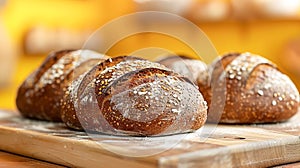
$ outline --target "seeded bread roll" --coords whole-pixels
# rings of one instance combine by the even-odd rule
[[[215,60],[209,68],[209,72],[212,77],[205,80],[199,78],[198,81],[199,88],[209,105],[209,110],[208,121],[226,123],[259,123],[280,122],[285,121],[292,117],[297,112],[299,103],[299,93],[293,82],[285,75],[278,70],[275,64],[262,57],[248,53],[231,53]],[[213,109],[219,107],[225,107],[221,114]],[[215,101],[211,99],[217,100],[224,95],[225,101]],[[219,92],[223,90],[223,94],[215,95],[213,94]]]
[[[194,131],[200,128],[206,120],[206,116],[207,110],[206,103],[197,88],[191,81],[159,64],[138,58],[122,56],[106,60],[95,67],[84,76],[82,76],[81,82],[74,82],[65,93],[64,100],[65,104],[62,117],[63,121],[70,127],[76,129],[84,129],[87,131],[92,131],[116,135],[137,135],[141,136],[156,135],[164,135]]]
[[[197,78],[200,76],[207,78],[207,65],[203,62],[199,60],[188,58],[190,57],[182,56],[167,56],[169,57],[164,57],[157,61],[158,63],[162,64],[180,74],[188,78],[192,81],[197,84]]]
[[[87,50],[63,50],[65,51],[54,52],[49,55],[39,68],[26,79],[20,87],[18,91],[16,102],[18,108],[22,115],[26,117],[45,120],[54,121],[61,121],[61,100],[68,85],[81,74],[91,69],[95,65],[107,57],[103,55]]]

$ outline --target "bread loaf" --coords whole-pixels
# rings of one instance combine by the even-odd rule
[[[292,117],[297,112],[299,104],[299,93],[293,82],[288,77],[278,70],[275,64],[260,56],[248,53],[231,53],[225,55],[222,57],[215,60],[209,67],[210,77],[205,80],[202,78],[198,78],[198,82],[199,88],[209,105],[209,110],[208,121],[218,122],[220,120],[221,123],[259,123],[280,122],[285,121]],[[213,108],[224,107],[223,111],[221,113]],[[214,101],[223,96],[224,101]],[[223,87],[223,94],[215,95],[213,93],[220,93]]]
[[[69,84],[76,78],[81,74],[87,71],[99,62],[108,57],[88,50],[63,50],[65,51],[54,52],[49,55],[39,68],[28,77],[19,88],[16,101],[17,107],[21,113],[23,115],[30,118],[40,119],[52,121],[61,121],[60,110],[61,112],[61,100],[63,96],[64,91]]]
[[[167,56],[169,57],[164,57],[158,60],[157,62],[164,65],[169,68],[182,75],[188,78],[195,83],[197,83],[197,78],[200,76],[204,78],[207,78],[207,65],[203,62],[200,60],[192,59],[188,57],[184,56]]]
[[[20,112],[26,117],[54,121],[62,121],[69,127],[75,129],[102,133],[114,135],[137,135],[141,136],[156,135],[164,135],[188,132],[197,130],[205,123],[207,116],[207,108],[206,103],[198,89],[190,80],[174,72],[162,65],[139,58],[127,56],[122,56],[103,60],[106,56],[88,52],[89,51],[62,51],[51,54],[37,71],[32,74],[19,88],[17,99],[17,105]]]
[[[162,65],[134,57],[122,56],[109,59],[96,66],[81,79],[82,83],[76,82],[69,88],[64,97],[64,101],[66,105],[63,110],[62,120],[70,127],[76,129],[84,129],[87,131],[92,131],[116,135],[165,135],[193,131],[198,129],[203,125],[206,120],[206,114],[207,110],[206,103],[200,93],[192,82],[186,78],[178,74],[171,71]]]

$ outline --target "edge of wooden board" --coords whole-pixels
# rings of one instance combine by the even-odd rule
[[[264,167],[293,162],[300,161],[300,137],[298,134],[289,136],[284,133],[277,137],[276,134],[271,134],[275,139],[256,142],[248,142],[247,145],[243,144],[223,146],[213,149],[204,149],[182,154],[173,154],[168,156],[158,155],[147,157],[136,158],[123,156],[115,154],[106,150],[104,146],[97,144],[97,142],[85,139],[73,139],[46,134],[25,129],[0,125],[0,149],[14,153],[71,167],[118,167],[122,164],[122,167],[139,167],[143,168],[158,167],[164,168],[169,167],[251,167]],[[7,117],[11,117],[9,114]]]
[[[292,136],[292,137],[276,139],[266,141],[262,142],[252,142],[247,144],[247,147],[243,144],[229,146],[212,149],[208,149],[172,156],[163,157],[159,159],[158,163],[160,168],[175,167],[180,167],[180,165],[184,165],[187,167],[252,167],[265,167],[294,162],[300,161],[300,136]]]
[[[6,151],[42,160],[54,163],[71,167],[97,167],[101,166],[110,167],[117,167],[121,165],[125,167],[140,168],[152,168],[158,166],[148,162],[138,161],[118,155],[112,153],[107,151],[93,141],[83,140],[74,140],[66,138],[46,135],[32,131],[21,129],[18,130],[7,127],[0,126],[0,149]],[[54,143],[58,140],[63,143]],[[97,155],[100,158],[96,158]]]

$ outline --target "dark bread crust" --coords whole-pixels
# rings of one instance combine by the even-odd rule
[[[220,121],[221,113],[223,112],[226,102],[226,80],[220,80],[220,77],[224,71],[224,67],[226,67],[229,63],[240,55],[239,53],[229,53],[223,56],[222,55],[222,59],[219,58],[214,60],[208,68],[207,73],[206,75],[198,76],[197,80],[197,84],[199,88],[199,90],[203,95],[209,106],[208,111],[208,116],[209,120],[208,121],[217,123]]]
[[[92,69],[79,79],[81,81],[74,81],[77,83],[75,86],[71,86],[67,89],[71,91],[64,92],[62,115],[62,119],[65,124],[73,129],[82,130],[84,126],[84,128],[88,130],[92,130],[95,128],[104,127],[101,123],[105,123],[105,121],[97,122],[98,126],[94,126],[95,123],[93,124],[85,122],[80,122],[88,118],[95,118],[94,114],[95,114],[100,110],[96,108],[97,104],[96,103],[95,91],[94,93],[96,82],[96,78],[98,78],[103,71],[110,67],[113,67],[118,64],[122,62],[129,61],[143,60],[145,59],[129,56],[118,56],[120,57],[110,58],[100,63],[92,68]],[[81,104],[82,100],[87,97],[91,100],[89,101],[85,101]],[[106,76],[108,81],[111,76]],[[111,73],[114,71],[110,71],[106,73]],[[90,111],[94,109],[96,111]],[[102,130],[98,130],[99,133]],[[108,84],[108,82],[105,83]]]
[[[192,59],[186,56],[180,55],[178,56],[172,56],[164,57],[157,61],[159,63],[166,66],[167,67],[180,74],[188,78],[196,84],[197,84],[197,79],[200,75],[201,76],[204,78],[208,77],[207,76],[207,65],[203,62],[200,60]]]
[[[151,135],[164,135],[192,131],[196,130],[202,126],[206,119],[206,103],[194,84],[187,79],[169,70],[162,65],[138,58],[132,57],[123,57],[112,58],[101,63],[95,67],[82,78],[82,82],[75,91],[78,95],[72,98],[70,94],[65,96],[65,100],[75,108],[64,108],[65,114],[62,120],[70,127],[76,129],[85,129],[85,130],[117,135],[140,135],[144,136]],[[172,88],[175,87],[190,94],[189,96],[181,97],[177,94],[171,98]],[[178,109],[183,104],[172,100],[176,97],[180,99],[186,99],[182,101],[192,107],[183,108],[181,113]],[[162,84],[167,81],[173,81],[173,85]],[[163,104],[159,101],[163,101],[164,108],[153,105]],[[173,104],[168,103],[164,101],[173,101]],[[158,87],[167,89],[166,90],[158,89]],[[158,99],[160,95],[162,99]],[[138,91],[137,89],[143,89]]]
[[[203,97],[196,94],[191,94],[189,99],[193,99],[190,103],[191,108],[187,109],[181,107],[180,103],[182,95],[178,94],[175,90],[172,90],[176,84],[176,82],[186,84],[194,87],[194,91],[198,91],[191,82],[185,78],[173,73],[173,72],[155,68],[148,68],[135,71],[122,76],[111,85],[106,88],[101,95],[97,96],[99,107],[102,112],[103,116],[109,123],[114,128],[121,132],[130,132],[131,134],[144,135],[157,135],[164,134],[162,135],[194,131],[203,126],[206,119],[206,104],[194,104],[193,100],[196,100],[200,98],[203,103],[204,101]],[[120,99],[124,95],[132,101],[126,101],[124,97],[126,105],[132,110],[128,112],[119,107]],[[158,85],[162,87],[160,94],[163,95],[159,97],[153,96],[153,90],[157,89]],[[179,103],[171,103],[165,100],[172,100],[171,97]],[[171,86],[167,84],[168,79],[174,82]],[[139,111],[141,114],[139,117],[135,111]],[[155,85],[152,84],[159,81],[161,82]],[[144,85],[143,88],[139,86]],[[121,95],[116,97],[116,95]]]
[[[285,75],[281,73],[273,63],[261,57],[248,53],[240,54],[234,53],[236,54],[229,54],[215,61],[210,67],[212,76],[209,85],[198,79],[199,88],[210,106],[210,111],[213,110],[212,105],[216,106],[221,105],[211,100],[214,95],[212,92],[215,90],[212,86],[218,83],[226,83],[224,92],[226,100],[224,102],[224,109],[221,115],[215,111],[213,114],[208,114],[208,121],[226,123],[259,123],[280,122],[285,121],[292,117],[298,111],[299,97],[299,93],[292,81]]]
[[[81,66],[86,60],[94,59],[94,63],[100,61],[105,57],[99,54],[94,53],[87,50],[63,50],[65,51],[54,52],[50,54],[39,68],[25,80],[23,84],[19,88],[16,101],[18,109],[23,116],[31,118],[53,121],[61,121],[60,110],[61,112],[61,107],[60,102],[67,87],[71,82],[75,76],[73,76],[83,72],[78,71],[74,72],[74,69]]]
[[[103,61],[105,60],[91,59],[84,62],[74,70],[73,69],[73,73],[69,73],[68,78],[72,78],[72,81],[64,88],[62,93],[63,95],[60,100],[60,116],[62,121],[68,126],[65,119],[67,114],[68,115],[70,115],[67,117],[71,117],[75,120],[77,119],[74,113],[70,113],[70,111],[75,111],[75,109],[73,101],[73,96],[75,96],[73,92],[74,91],[74,87],[81,82],[86,73],[90,71],[93,67]],[[79,129],[81,128],[79,124],[78,126],[77,126],[73,128]]]
[[[54,52],[49,54],[49,55],[42,64],[39,69],[32,73],[22,84],[19,88],[16,100],[17,107],[23,116],[30,118],[43,119],[58,121],[60,120],[58,115],[53,115],[58,111],[54,110],[57,106],[53,97],[52,98],[44,95],[55,96],[60,92],[50,91],[52,90],[51,86],[46,86],[46,91],[43,89],[38,89],[40,90],[35,89],[37,83],[45,72],[53,66],[60,58],[74,50],[66,50],[64,51]],[[52,106],[48,108],[41,107],[44,103],[45,105],[44,101],[49,102]],[[54,86],[53,89],[54,89],[60,86],[60,83],[59,86]],[[46,113],[54,113],[49,115]]]
[[[207,116],[207,108],[206,103],[198,89],[190,80],[172,71],[160,64],[152,62],[136,57],[124,56],[117,57],[104,60],[105,56],[99,57],[101,55],[86,57],[86,53],[80,53],[80,51],[62,51],[50,55],[38,70],[29,77],[20,87],[17,99],[17,105],[22,115],[31,118],[53,121],[63,121],[68,127],[79,130],[98,132],[115,135],[136,135],[140,136],[157,135],[164,135],[194,131],[200,128],[205,123]]]

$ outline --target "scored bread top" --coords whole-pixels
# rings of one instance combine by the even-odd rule
[[[60,102],[67,85],[73,80],[72,75],[68,75],[71,73],[75,75],[81,72],[73,71],[79,66],[86,61],[92,59],[100,61],[102,59],[106,58],[106,56],[87,50],[65,50],[63,51],[55,52],[51,53],[38,69],[32,74],[28,77],[20,87],[18,91],[17,102],[17,106],[20,112],[25,116],[32,118],[54,121],[61,121],[60,114]]]
[[[77,82],[77,86],[72,85],[71,87],[75,87],[77,89],[71,88],[68,89],[73,91],[73,93],[67,92],[65,96],[67,104],[72,104],[67,106],[64,110],[63,121],[70,127],[77,129],[82,129],[82,127],[88,130],[98,129],[102,129],[105,121],[100,119],[104,118],[102,117],[98,120],[95,119],[93,122],[89,121],[84,121],[90,118],[96,118],[94,115],[100,111],[97,107],[96,93],[97,94],[101,93],[101,90],[108,86],[113,80],[124,74],[133,70],[140,69],[148,67],[157,67],[166,68],[159,64],[148,61],[141,58],[129,56],[120,56],[118,57],[110,58],[100,63],[92,68],[87,74],[83,76],[80,82]],[[96,92],[96,85],[101,85],[101,88],[98,88]],[[100,132],[102,130],[94,130]]]
[[[255,123],[278,122],[287,120],[297,112],[299,101],[299,92],[291,80],[287,76],[280,72],[274,63],[262,57],[248,53],[239,54],[235,53],[233,54],[229,54],[216,61],[211,65],[212,73],[214,76],[211,84],[216,83],[225,82],[226,99],[223,103],[225,104],[223,112],[220,119],[220,122],[225,123]],[[208,120],[217,122],[215,121],[219,118],[215,115],[209,115]],[[212,102],[211,97],[207,99],[212,104],[216,104],[216,102]],[[212,96],[212,93],[207,93],[203,96]],[[210,90],[214,90],[212,87]]]
[[[94,131],[111,134],[147,135],[170,134],[195,130],[201,127],[206,119],[206,104],[197,88],[187,79],[171,71],[162,65],[138,58],[122,56],[109,59],[101,63],[95,67],[82,78],[82,82],[77,87],[77,94],[76,99],[72,102],[75,108],[66,113],[64,120],[71,127],[77,129],[84,129],[87,131]],[[180,94],[176,92],[185,92]]]
[[[201,127],[206,119],[206,104],[203,98],[194,85],[190,81],[183,77],[178,76],[172,72],[156,68],[148,68],[135,71],[122,76],[104,91],[104,96],[99,96],[98,99],[99,107],[107,121],[117,129],[123,131],[130,131],[136,134],[150,135],[171,134],[196,130]],[[106,108],[109,106],[113,108]]]

